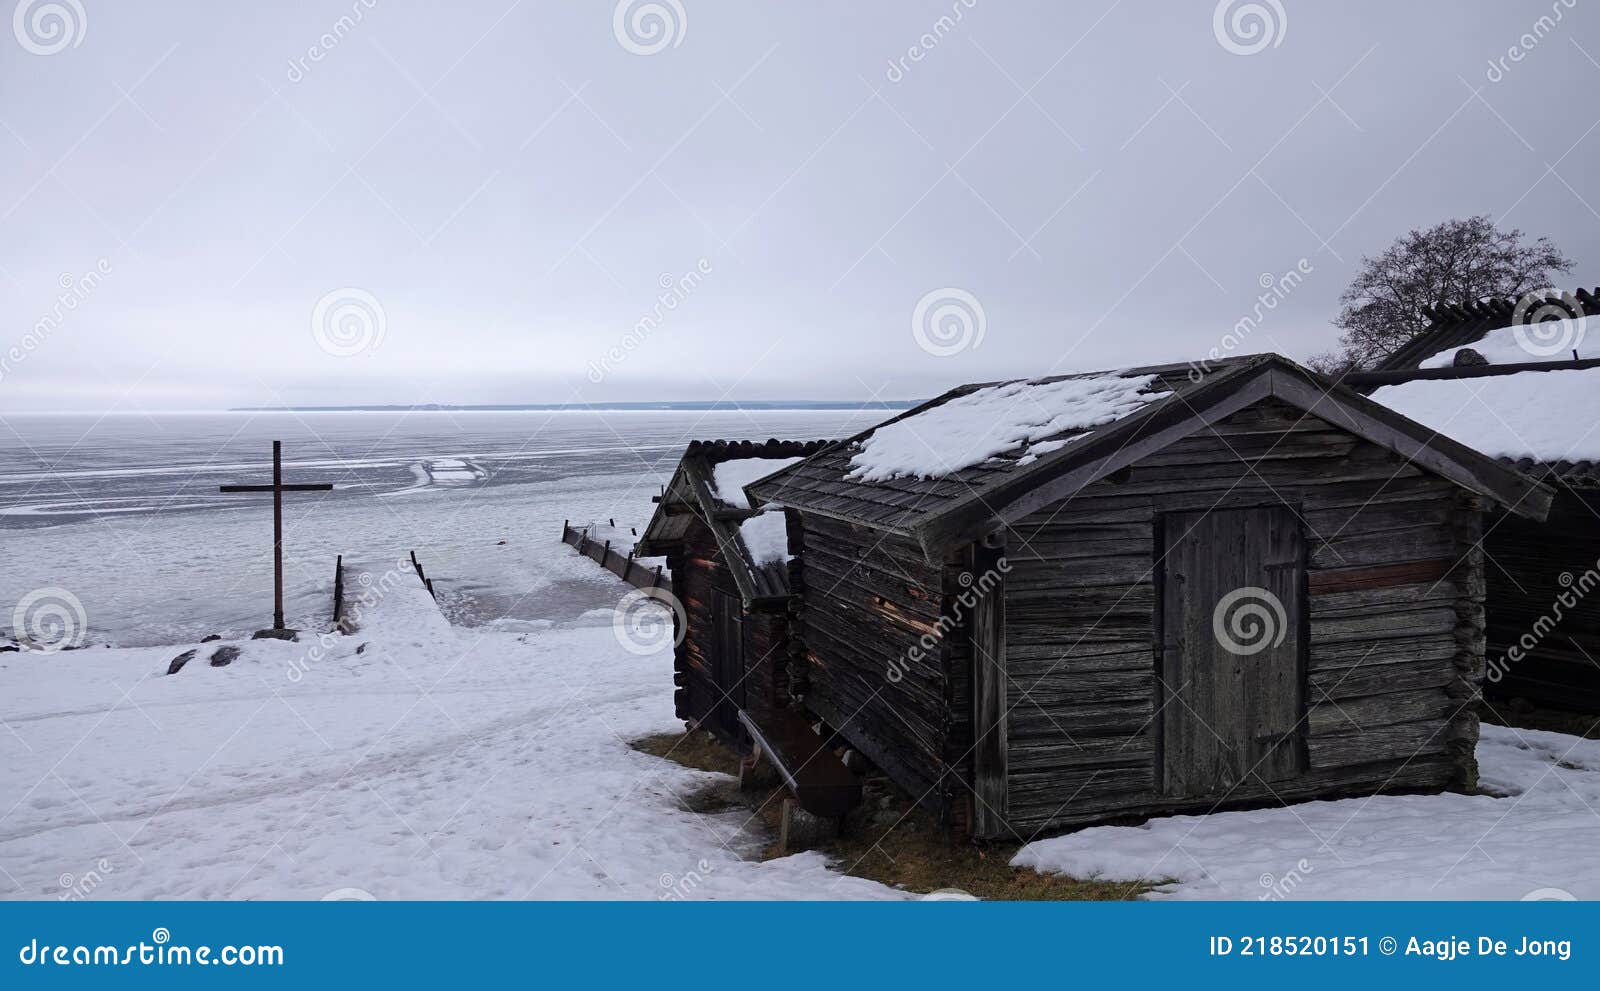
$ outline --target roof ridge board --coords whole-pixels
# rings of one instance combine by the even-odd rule
[[[1429,368],[1418,367],[1346,374],[1340,381],[1355,389],[1403,384],[1414,381],[1431,380],[1453,380],[1569,370],[1588,370],[1600,366],[1600,357],[1574,360],[1568,359],[1553,361],[1510,363]]]
[[[777,459],[809,455],[833,442],[829,439],[790,440],[775,438],[770,438],[765,441],[706,439],[691,440],[685,449],[684,455],[699,455],[706,458],[711,465],[730,460],[757,459]]]

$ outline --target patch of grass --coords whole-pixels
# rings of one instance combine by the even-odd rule
[[[635,750],[658,757],[671,760],[689,768],[738,776],[740,760],[738,755],[719,744],[708,732],[671,733],[648,736],[631,741],[629,745]]]
[[[821,851],[837,858],[838,868],[849,874],[922,894],[954,888],[986,900],[1128,900],[1154,888],[1158,883],[1134,883],[1086,880],[1009,866],[1022,843],[978,843],[951,841],[927,812],[911,807],[910,799],[880,779],[868,792],[868,800],[846,820],[844,834]]]
[[[847,817],[840,838],[816,848],[831,859],[840,872],[921,894],[955,888],[986,900],[1128,900],[1165,883],[1163,879],[1137,883],[1084,880],[1011,867],[1009,863],[1022,844],[952,842],[925,811],[914,807],[910,798],[880,776],[865,781],[863,803]],[[738,775],[739,758],[706,733],[656,735],[632,742],[634,749],[696,769]],[[749,809],[753,826],[758,821],[770,836],[778,836],[784,789],[743,792],[734,783],[721,783],[702,790],[686,800],[691,810],[713,812],[740,805]],[[769,859],[781,855],[775,842],[764,854]]]

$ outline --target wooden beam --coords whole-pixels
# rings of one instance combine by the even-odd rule
[[[830,818],[842,817],[860,802],[862,794],[861,782],[826,745],[826,740],[813,731],[793,709],[779,709],[762,715],[766,725],[759,724],[744,710],[738,711],[738,718],[749,733],[760,754],[771,763],[804,810],[814,815]]]
[[[1554,494],[1552,489],[1478,451],[1432,430],[1346,388],[1328,390],[1304,377],[1274,368],[1269,375],[1273,395],[1358,436],[1389,449],[1425,469],[1504,506],[1510,513],[1536,520],[1546,519]]]
[[[988,589],[980,593],[972,619],[974,733],[973,834],[980,838],[995,838],[1008,835],[1008,734],[1007,730],[1008,694],[1004,576],[997,568],[1004,555],[1004,547],[975,546],[971,558],[972,589],[983,583]]]
[[[723,515],[720,502],[712,493],[702,459],[695,457],[685,457],[681,468],[686,483],[707,516],[706,523],[724,557],[728,571],[738,590],[745,608],[750,608],[761,596],[754,583],[748,553],[739,537],[737,524],[730,527],[732,520]],[[751,514],[745,513],[740,519]]]
[[[1580,370],[1600,367],[1600,358],[1592,358],[1475,366],[1450,366],[1349,373],[1339,379],[1342,384],[1358,390],[1374,389],[1385,385],[1400,384],[1418,380],[1453,380],[1471,378],[1491,377],[1529,372],[1565,370]],[[1469,344],[1459,346],[1453,350],[1473,347]]]

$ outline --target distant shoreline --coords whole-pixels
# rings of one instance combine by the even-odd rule
[[[671,402],[513,404],[484,404],[350,405],[339,406],[301,405],[229,408],[226,412],[407,412],[560,411],[596,412],[615,411],[669,411],[692,412],[749,411],[877,411],[910,409],[920,401],[796,401],[695,401]]]

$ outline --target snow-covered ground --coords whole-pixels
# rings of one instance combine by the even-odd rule
[[[1168,879],[1175,881],[1150,897],[1182,899],[1450,899],[1600,899],[1600,742],[1560,734],[1485,726],[1478,750],[1482,787],[1496,796],[1385,796],[1310,803],[1269,810],[1164,818],[1134,827],[1101,827],[1029,844],[1012,863],[1078,877],[1128,881]]]
[[[248,575],[266,574],[259,509],[115,517],[33,530],[5,530],[7,604],[39,585],[62,584],[85,601],[91,632],[187,630],[175,646],[94,647],[49,655],[0,652],[0,898],[319,898],[338,891],[384,898],[895,898],[903,893],[837,874],[816,854],[762,863],[744,813],[691,814],[681,799],[717,778],[630,750],[626,740],[674,729],[670,642],[636,653],[618,640],[612,617],[628,588],[557,540],[562,518],[643,525],[659,478],[655,468],[610,474],[590,465],[553,478],[426,493],[396,500],[298,501],[294,546],[325,556],[290,572],[291,614],[324,629],[333,552],[366,549],[373,584],[352,583],[353,597],[376,588],[387,592],[357,609],[358,635],[330,640],[192,643],[201,633],[262,626],[260,583],[237,585],[242,548],[255,548]],[[1505,797],[1434,796],[1361,799],[1093,830],[1032,844],[1017,863],[1086,877],[1176,879],[1158,898],[1517,898],[1544,887],[1600,898],[1600,742],[1486,727],[1479,751],[1483,783]],[[444,622],[402,555],[416,548],[458,625]],[[241,649],[231,665],[210,666],[219,647]],[[199,649],[179,674],[165,675],[172,658]]]
[[[428,899],[895,898],[900,892],[833,873],[816,853],[758,863],[759,837],[742,831],[747,812],[705,816],[684,810],[681,797],[718,778],[630,750],[630,738],[673,730],[670,641],[643,655],[624,649],[614,632],[612,607],[625,589],[616,582],[584,616],[531,634],[448,627],[402,562],[369,560],[374,578],[356,636],[238,643],[243,655],[225,667],[211,667],[212,642],[174,676],[164,672],[183,647],[92,649],[50,655],[0,653],[0,896],[17,899],[89,898],[318,899],[325,896]],[[557,543],[551,553],[577,556]]]

